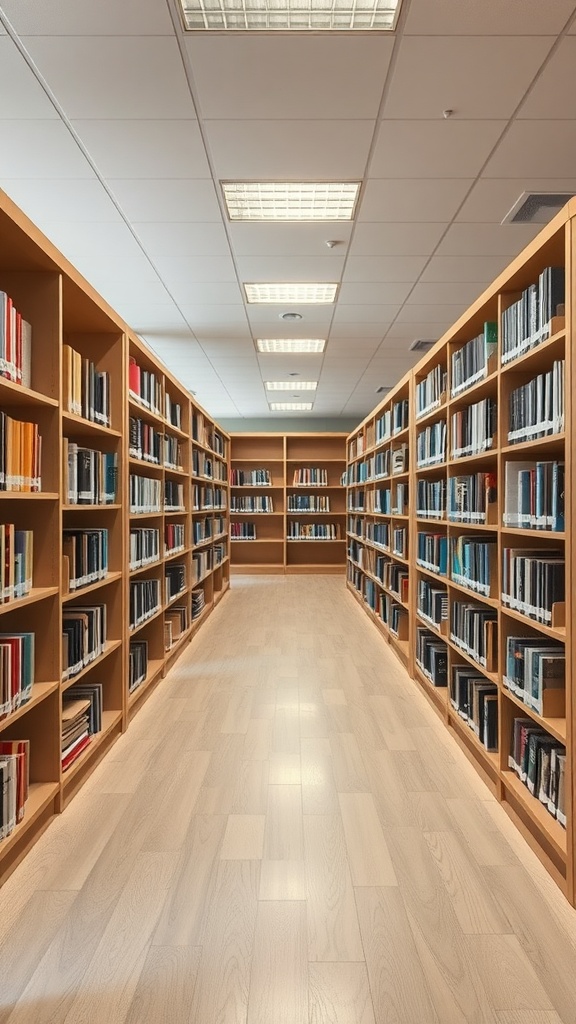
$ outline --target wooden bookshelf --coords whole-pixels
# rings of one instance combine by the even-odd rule
[[[42,442],[41,491],[2,490],[0,496],[4,511],[1,522],[33,534],[32,584],[29,592],[0,604],[3,634],[34,633],[34,680],[28,699],[0,717],[0,741],[27,740],[30,745],[30,789],[23,819],[0,845],[0,885],[13,870],[57,812],[62,810],[80,788],[224,594],[229,587],[228,504],[229,437],[134,334],[126,324],[4,194],[0,192],[0,287],[31,327],[31,379],[28,387],[0,376],[0,410],[12,418],[37,425]],[[67,769],[62,771],[62,699],[76,682],[102,684],[102,727]],[[106,636],[99,654],[64,680],[63,614],[78,608],[104,605],[106,610]],[[106,531],[107,568],[96,578],[74,578],[62,531]],[[90,481],[115,490],[104,505],[85,497],[71,490],[70,467],[81,452],[106,453],[109,478],[102,466]],[[159,579],[160,605],[158,612],[132,632],[129,628],[129,581]],[[130,474],[157,480],[161,490],[159,511],[139,514],[130,512]],[[135,456],[131,448],[130,417],[152,426],[161,445],[157,464]],[[130,530],[139,528],[158,530],[157,558],[131,569],[130,565]],[[159,408],[148,407],[128,392],[132,362],[155,376],[158,386]],[[193,511],[193,454],[196,447],[203,455],[202,487],[218,486],[218,499],[198,513]],[[140,685],[129,690],[129,652],[131,639],[148,641],[148,668]],[[199,582],[194,579],[194,519],[199,514],[207,519],[207,564]],[[174,607],[185,608],[185,627],[165,650],[165,623]],[[184,566],[182,591],[166,601],[165,570],[176,564]],[[182,551],[165,549],[166,528],[173,524],[181,527]],[[201,591],[204,602],[201,615],[192,620],[194,594]],[[181,508],[166,507],[165,495],[182,494]],[[88,397],[78,408],[79,392]]]
[[[449,730],[572,904],[576,904],[575,883],[574,785],[576,772],[574,719],[575,651],[571,631],[575,549],[573,545],[576,475],[572,471],[573,394],[576,374],[572,354],[576,323],[572,297],[576,260],[576,202],[572,200],[349,436],[347,444],[348,586],[421,688]],[[382,510],[374,496],[396,483],[385,453],[395,447],[393,408],[407,398],[409,413],[409,516],[405,559],[409,572],[403,644],[391,632],[390,595],[378,556],[393,564],[402,561],[393,549],[394,530],[402,524],[393,506]],[[527,719],[528,728],[544,730],[554,743],[565,746],[564,807],[566,826],[558,816],[554,794],[550,808],[534,795],[509,763],[515,719]],[[513,608],[503,598],[505,557],[520,556],[532,548],[548,561],[556,551],[565,573],[563,601],[552,607],[551,622],[537,621],[529,607]],[[533,345],[508,361],[503,357],[506,312],[548,267],[564,268],[565,308],[546,309],[548,337],[534,333],[540,321],[526,317]],[[523,690],[514,693],[507,683],[507,638],[565,654],[565,702],[561,690],[543,691],[552,711],[536,710]],[[564,361],[564,418],[550,428],[556,432],[534,437],[523,427],[515,439],[509,438],[512,414],[530,413],[529,397],[514,398],[515,389],[531,384],[538,375],[552,372],[556,361]],[[564,465],[564,526],[552,530],[552,517],[547,523],[513,524],[503,518],[517,507],[513,502],[535,500],[535,479],[541,495],[556,462]],[[479,691],[492,685],[498,714],[496,749],[486,749],[486,733],[470,728],[475,709],[461,704],[456,679],[469,673],[478,680]],[[480,664],[479,648],[464,649],[452,626],[458,605],[473,604],[483,619],[492,617],[495,647]],[[473,571],[463,578],[452,556],[474,542],[484,558],[483,592],[472,589]],[[417,658],[418,628],[427,628],[438,650],[430,664],[447,667],[444,685],[437,685]],[[480,408],[487,429],[474,435],[479,448],[467,450],[459,416],[473,404],[491,401],[496,409]],[[520,473],[514,462],[524,465],[520,499],[506,485],[507,473]],[[431,624],[419,603],[434,593],[432,608],[440,618]],[[471,498],[467,476],[481,482],[471,506],[461,504]],[[446,566],[428,561],[430,550],[437,559],[446,550]],[[478,364],[468,362],[475,345],[483,355]],[[550,470],[529,470],[535,463],[551,463]],[[530,515],[543,514],[541,496]],[[384,476],[377,480],[375,470],[386,462]],[[382,436],[382,424],[390,422],[390,436]],[[444,493],[442,510],[434,503]],[[550,600],[545,589],[539,599]]]
[[[252,500],[260,501],[263,511],[231,510],[231,566],[234,573],[263,574],[336,573],[344,572],[346,559],[346,522],[345,489],[341,482],[346,464],[346,435],[337,433],[264,433],[254,434],[234,433],[231,438],[231,473],[242,474],[231,477],[231,502],[248,505]],[[234,529],[247,534],[248,523],[255,534],[251,539],[234,536]],[[237,482],[251,480],[261,470],[266,483]],[[310,482],[295,483],[301,475],[310,477]],[[327,537],[313,536],[325,533]]]

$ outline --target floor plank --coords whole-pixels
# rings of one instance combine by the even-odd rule
[[[304,902],[276,901],[262,901],[259,905],[253,954],[248,1007],[247,1024],[308,1024],[308,988],[306,946],[306,911]]]
[[[367,973],[365,965],[357,963],[314,963],[309,965],[309,1024],[375,1024],[375,1019]]]

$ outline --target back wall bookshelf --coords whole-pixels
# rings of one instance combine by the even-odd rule
[[[575,371],[572,357],[575,328],[573,304],[576,246],[576,201],[571,201],[348,438],[347,493],[348,585],[565,894],[575,904],[574,859],[574,648],[571,628],[574,575],[572,436]]]
[[[32,846],[53,816],[70,801],[226,592],[229,585],[228,492],[230,437],[195,401],[143,343],[4,194],[0,193],[0,499],[2,503],[0,577],[2,627],[0,642],[0,884]]]
[[[346,433],[232,433],[231,441],[230,483],[231,487],[230,534],[232,572],[252,574],[344,573],[346,560],[346,510],[343,477],[346,465]]]

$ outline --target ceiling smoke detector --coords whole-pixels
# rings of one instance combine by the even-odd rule
[[[279,318],[285,321],[296,321],[302,319],[302,314],[295,312],[286,312],[279,315]]]
[[[555,214],[559,212],[575,194],[571,192],[523,192],[503,219],[500,224],[515,223],[547,224]]]

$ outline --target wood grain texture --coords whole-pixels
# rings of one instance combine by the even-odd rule
[[[388,848],[371,793],[339,793],[339,799],[349,862],[354,885],[369,886],[381,886],[398,884]]]
[[[264,858],[271,860],[300,860],[304,857],[303,837],[302,793],[300,785],[270,785],[268,791],[268,801],[264,847]]]
[[[303,860],[263,860],[261,866],[259,896],[259,900],[306,900],[306,882],[305,865]]]
[[[229,815],[220,854],[221,860],[261,860],[264,841],[265,815]]]
[[[356,737],[350,733],[340,733],[330,737],[330,741],[333,759],[336,788],[338,792],[370,792],[370,784]]]
[[[304,902],[274,901],[263,901],[259,903],[253,954],[248,1007],[247,1024],[308,1024],[308,989],[306,943],[306,910]]]
[[[358,914],[373,1002],[376,1024],[386,1024],[391,1020],[406,1024],[421,1020],[434,1024],[438,1021],[429,990],[416,949],[400,890],[394,887],[379,888],[359,887],[355,891]]]
[[[503,934],[512,932],[511,925],[493,897],[486,890],[485,882],[464,840],[452,832],[443,831],[439,832],[425,832],[424,837],[450,900],[461,929],[466,934]]]
[[[153,946],[148,951],[137,986],[125,1020],[125,1024],[188,1024],[190,1009],[196,984],[202,951],[201,947]]]
[[[342,822],[339,815],[329,816],[312,815],[304,817],[305,857],[308,930],[308,957],[310,961],[360,961],[364,959]]]
[[[375,1020],[369,983],[365,965],[357,963],[311,963],[309,967],[309,1024],[375,1024]]]
[[[515,935],[469,935],[466,940],[466,944],[479,968],[491,1007],[498,1010],[508,1010],[553,1009],[553,1005],[537,977],[534,970]]]

